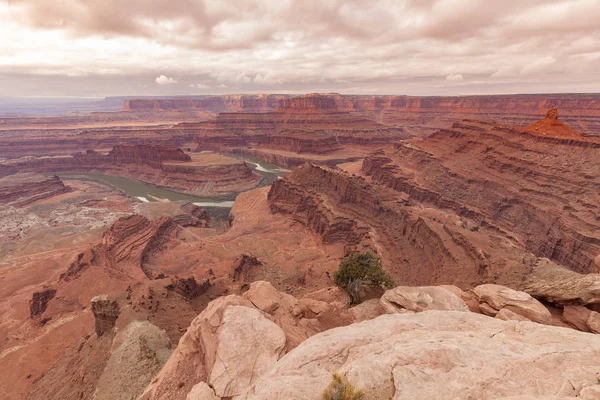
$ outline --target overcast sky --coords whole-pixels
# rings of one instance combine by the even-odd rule
[[[186,95],[259,92],[280,93],[324,92],[422,95],[566,92],[600,92],[600,0],[146,0],[0,0],[0,96]]]

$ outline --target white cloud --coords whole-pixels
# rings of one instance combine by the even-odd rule
[[[447,82],[448,81],[461,81],[464,79],[462,74],[451,74],[446,77]]]
[[[222,83],[218,85],[217,88],[227,88],[228,86],[223,83]]]
[[[205,84],[200,83],[198,84],[190,84],[189,87],[191,88],[202,89],[206,89],[210,88],[210,86]]]
[[[160,75],[160,76],[156,78],[155,82],[160,85],[169,85],[177,83],[177,82],[174,78],[165,76],[166,75]]]

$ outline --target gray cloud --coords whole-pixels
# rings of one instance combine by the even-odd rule
[[[66,0],[60,1],[0,0],[0,34],[5,38],[0,46],[0,76],[63,76],[97,80],[100,76],[116,82],[122,78],[147,76],[149,87],[162,93],[183,94],[202,85],[218,91],[312,91],[321,87],[342,92],[363,91],[425,94],[524,91],[558,91],[600,91],[600,0],[506,0],[499,2],[472,0],[261,0],[230,1],[208,0]],[[151,85],[159,75],[178,77],[179,85]],[[107,85],[98,88],[98,95],[112,94],[107,92]],[[72,96],[78,88],[63,86]],[[0,89],[8,83],[0,81]]]

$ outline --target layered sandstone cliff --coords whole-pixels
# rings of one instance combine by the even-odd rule
[[[235,95],[209,96],[189,98],[155,99],[136,99],[124,100],[123,111],[151,111],[188,110],[198,109],[198,110],[218,112],[229,110],[234,111],[240,110],[247,111],[265,111],[273,109],[279,106],[280,102],[289,96],[275,94],[271,95],[263,94],[257,95]]]
[[[317,154],[330,153],[344,148],[339,143],[335,136],[327,134],[322,134],[298,131],[287,131],[277,135],[272,135],[264,137],[258,144],[258,148],[282,150],[298,153],[310,153]]]
[[[0,174],[7,174],[28,171],[52,173],[65,172],[90,172],[121,176],[163,187],[171,188],[191,194],[211,196],[247,190],[257,186],[260,180],[260,175],[256,174],[243,162],[219,163],[213,165],[209,163],[192,162],[191,158],[180,149],[171,147],[147,145],[120,145],[114,147],[107,155],[89,149],[85,154],[77,154],[73,156],[39,158],[0,165]]]
[[[323,243],[343,243],[347,252],[368,248],[382,256],[390,273],[397,281],[415,285],[453,283],[468,287],[484,282],[497,282],[514,284],[522,279],[535,261],[534,257],[492,224],[478,228],[462,214],[422,207],[395,191],[337,169],[307,164],[297,169],[272,185],[268,196],[272,212],[289,215],[294,222],[302,224],[321,236]]]
[[[186,98],[164,99],[145,99],[125,100],[124,110],[136,110],[145,109],[160,110],[193,108],[220,112],[231,111],[266,111],[280,108],[287,109],[355,111],[379,111],[383,110],[428,112],[432,111],[450,113],[497,113],[538,114],[555,106],[564,111],[565,115],[582,114],[600,116],[600,94],[548,94],[457,96],[453,97],[431,96],[401,96],[389,95],[385,96],[361,95],[321,94],[316,93],[293,97],[284,95],[234,95],[212,96],[201,99]]]
[[[48,177],[43,175],[31,173],[18,174],[10,175],[0,179],[0,203],[9,206],[22,207],[40,200],[46,199],[67,192],[68,188],[64,184],[57,176]]]
[[[571,135],[536,135],[487,122],[468,120],[456,124],[450,129],[441,130],[424,140],[396,144],[395,148],[368,157],[363,164],[363,171],[374,181],[392,189],[411,202],[450,211],[470,220],[478,230],[494,228],[503,238],[539,256],[547,257],[580,272],[589,273],[598,271],[594,261],[600,253],[599,221],[594,212],[598,205],[595,189],[600,183],[598,165],[595,161],[600,155],[600,142]]]

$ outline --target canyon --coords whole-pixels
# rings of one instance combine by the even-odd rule
[[[0,122],[0,359],[3,366],[0,387],[7,399],[237,399],[318,398],[336,373],[366,392],[368,398],[458,398],[468,392],[472,397],[507,398],[517,395],[591,399],[599,392],[596,363],[600,346],[600,244],[599,95],[541,95],[430,97],[311,94],[307,95],[232,95],[182,99],[127,99],[113,122],[131,114],[131,125],[91,125],[98,115],[71,121],[53,116]],[[334,285],[334,276],[342,257],[366,250],[378,255],[395,288],[365,288],[361,304],[352,304],[346,291]],[[142,200],[83,174],[115,176],[208,199],[235,200],[217,216],[210,205],[147,195]]]

